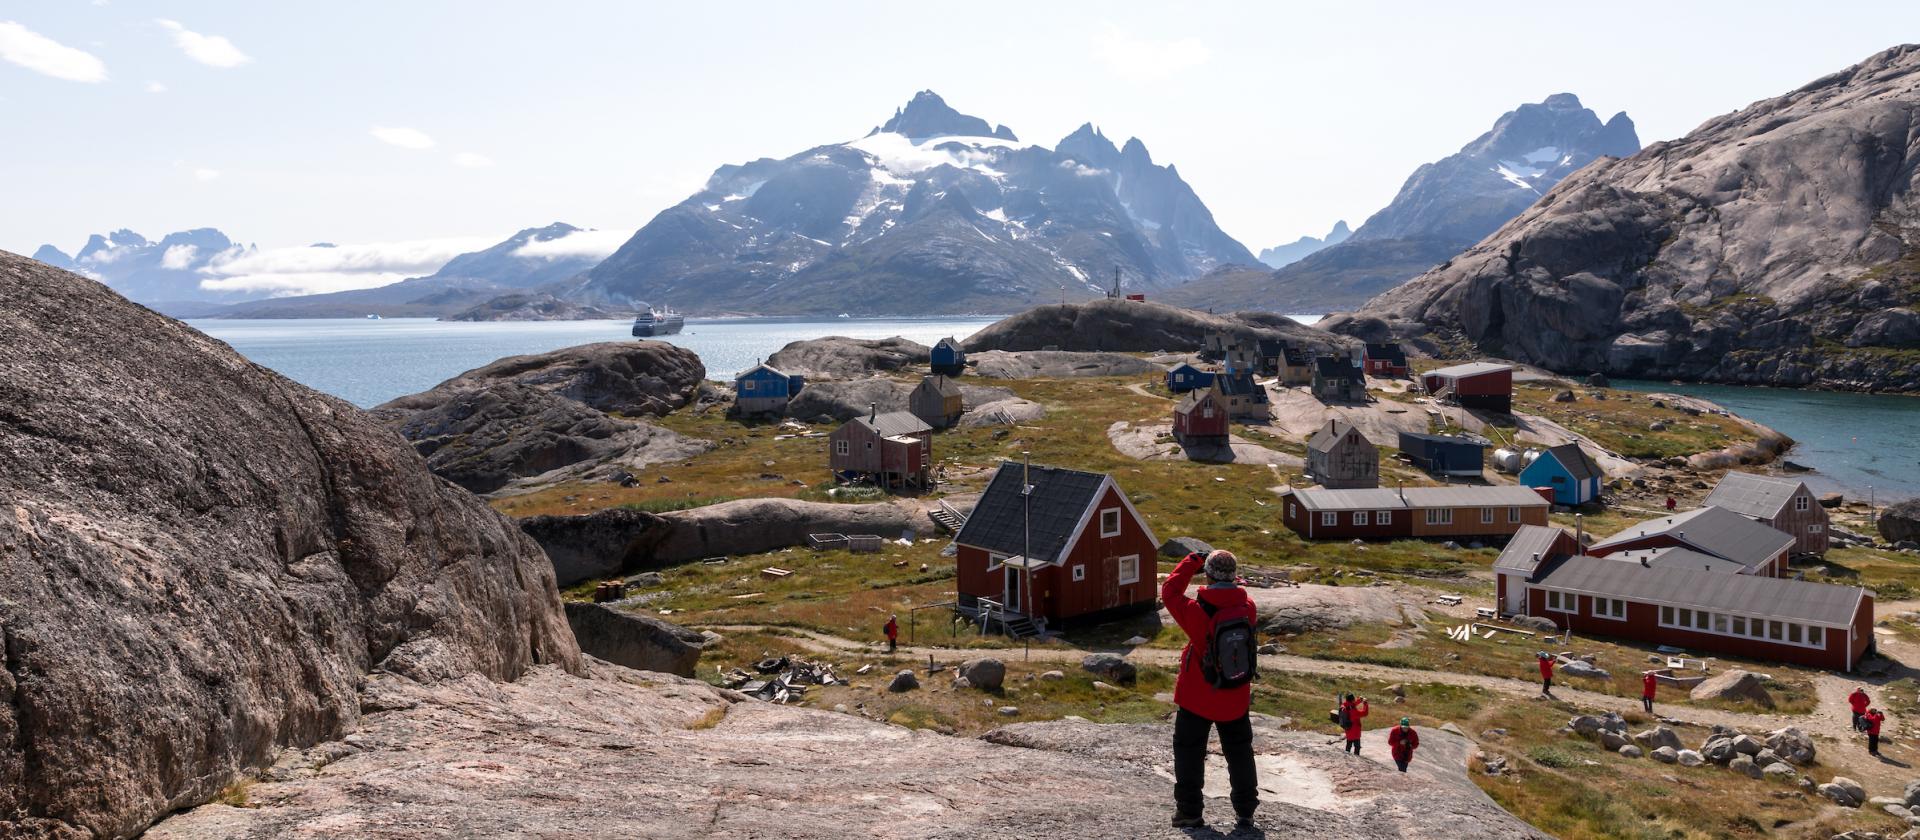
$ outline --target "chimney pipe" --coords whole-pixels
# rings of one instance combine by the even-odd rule
[[[873,403],[870,403],[870,422],[877,421],[877,402]]]

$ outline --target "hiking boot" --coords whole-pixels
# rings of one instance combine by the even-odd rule
[[[1257,829],[1252,816],[1248,816],[1242,816],[1237,819],[1234,830],[1236,832],[1251,832]]]
[[[1172,827],[1177,829],[1192,828],[1200,828],[1205,826],[1205,821],[1201,815],[1187,815],[1176,812],[1172,818],[1171,823]]]

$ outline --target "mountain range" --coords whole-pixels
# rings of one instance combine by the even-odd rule
[[[1138,138],[1117,145],[1088,123],[1050,147],[1022,144],[1008,128],[959,112],[931,91],[921,91],[877,129],[855,141],[818,146],[782,159],[765,158],[717,169],[702,190],[658,215],[580,281],[564,284],[560,296],[583,303],[624,305],[643,300],[696,312],[750,312],[766,314],[1007,312],[1038,303],[1099,297],[1116,283],[1125,291],[1161,291],[1223,265],[1253,263],[1253,254],[1218,228],[1210,212],[1172,165],[1158,165]]]
[[[1168,295],[1167,300],[1192,306],[1232,309],[1253,307],[1291,312],[1322,312],[1352,308],[1463,251],[1530,206],[1562,179],[1600,158],[1629,156],[1641,148],[1634,126],[1624,111],[1603,122],[1572,93],[1559,93],[1504,113],[1487,131],[1450,156],[1415,169],[1390,204],[1371,216],[1346,240],[1320,248],[1274,270],[1242,265],[1224,267]]]
[[[1259,262],[1273,268],[1278,269],[1326,248],[1341,243],[1350,237],[1352,233],[1345,220],[1339,220],[1324,237],[1303,236],[1293,242],[1261,250],[1258,256]]]
[[[232,257],[247,250],[215,228],[199,228],[170,234],[158,241],[151,241],[133,230],[121,229],[108,234],[92,234],[83,247],[71,256],[47,243],[34,252],[33,259],[99,280],[130,299],[151,305],[177,303],[215,304],[246,299],[247,293],[203,288],[201,282],[206,278],[202,271],[219,259]]]
[[[1920,167],[1920,48],[1906,44],[1790,92],[1711,119],[1679,140],[1657,143],[1628,158],[1602,160],[1568,177],[1531,207],[1471,248],[1326,326],[1371,340],[1394,337],[1485,352],[1564,371],[1603,371],[1610,375],[1837,388],[1920,390]]]

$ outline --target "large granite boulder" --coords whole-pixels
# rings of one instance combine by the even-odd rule
[[[477,676],[483,682],[516,678],[540,662],[578,671],[581,659],[559,604],[551,569],[536,544],[473,496],[436,478],[400,439],[345,402],[316,393],[246,360],[225,345],[125,300],[93,280],[0,252],[0,491],[0,799],[0,836],[132,836],[170,812],[208,801],[248,768],[265,767],[286,746],[308,746],[346,734],[362,721],[361,685],[371,670],[385,669],[404,681]]]
[[[461,391],[503,381],[529,385],[604,412],[628,415],[664,415],[689,403],[696,395],[707,373],[696,352],[662,341],[636,340],[581,345],[539,354],[509,356],[461,374],[424,393],[394,400],[386,405],[416,409],[420,400],[435,401],[434,392]]]
[[[1740,669],[1732,669],[1710,677],[1694,686],[1689,693],[1690,700],[1698,701],[1717,700],[1750,701],[1771,709],[1774,704],[1764,685],[1764,680],[1760,675]]]
[[[616,609],[600,604],[570,601],[565,603],[566,618],[582,651],[596,658],[629,668],[692,677],[706,641],[702,634],[655,617]]]
[[[881,377],[872,377],[850,381],[808,382],[801,392],[790,399],[787,410],[788,416],[804,420],[842,422],[876,411],[880,413],[909,410],[909,396],[913,390],[912,385]]]
[[[857,339],[837,336],[791,342],[767,358],[765,363],[787,374],[799,374],[807,377],[810,388],[818,380],[865,378],[876,373],[897,371],[930,364],[930,348],[897,336],[883,339]]]
[[[993,379],[1017,379],[1133,376],[1160,371],[1157,366],[1143,359],[1119,353],[1032,350],[1020,352],[1010,352],[993,350],[969,354],[969,361],[978,376]]]
[[[1334,336],[1276,314],[1248,312],[1220,315],[1152,302],[1097,300],[1087,302],[1036,306],[979,330],[962,343],[970,355],[985,351],[1036,351],[1040,350],[1138,352],[1199,350],[1208,333],[1220,332],[1236,339],[1281,339],[1319,351],[1349,346],[1352,340]]]
[[[657,533],[667,525],[659,514],[624,508],[610,508],[583,515],[544,515],[520,519],[521,529],[542,547],[552,564],[558,586],[567,587],[583,581],[609,577],[666,564],[652,562],[653,548],[662,537]]]
[[[1890,543],[1897,543],[1911,541],[1920,542],[1920,497],[1896,503],[1888,507],[1880,513],[1877,524],[1877,531],[1883,539]]]

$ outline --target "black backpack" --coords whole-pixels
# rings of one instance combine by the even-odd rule
[[[1217,689],[1230,689],[1246,685],[1256,677],[1257,653],[1253,623],[1254,612],[1250,604],[1222,609],[1200,600],[1201,609],[1212,619],[1210,637],[1201,661],[1202,675],[1210,685]]]

